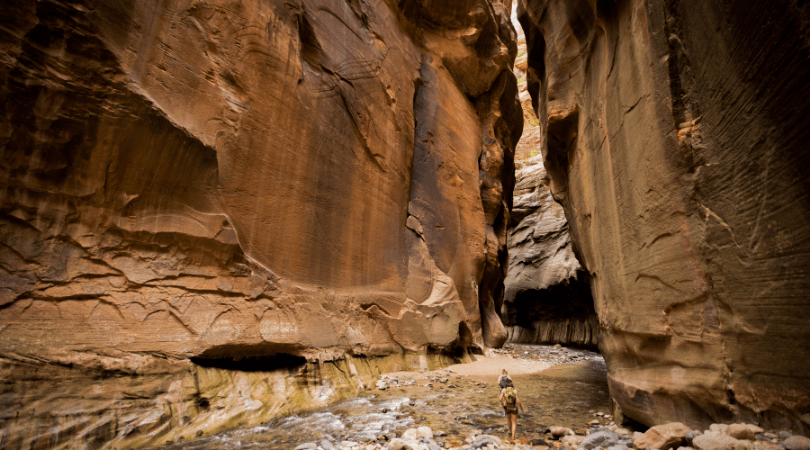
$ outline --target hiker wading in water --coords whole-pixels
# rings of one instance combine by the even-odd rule
[[[507,433],[511,436],[511,440],[515,440],[518,412],[518,406],[522,414],[526,412],[518,396],[511,379],[504,369],[499,380],[499,385],[501,389],[499,400],[505,410],[507,423]]]

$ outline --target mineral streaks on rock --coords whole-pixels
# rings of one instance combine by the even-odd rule
[[[533,343],[557,343],[596,346],[598,342],[598,325],[590,291],[588,276],[581,267],[573,251],[564,210],[551,196],[541,154],[516,163],[517,169],[508,243],[509,261],[502,314],[510,342]]]
[[[322,353],[384,355],[403,350],[501,345],[506,335],[495,310],[503,289],[505,232],[512,187],[512,158],[521,127],[511,65],[516,53],[515,34],[502,3],[475,0],[448,8],[439,2],[169,0],[164,2],[49,1],[0,2],[0,91],[4,114],[0,118],[0,356],[22,364],[51,363],[138,375],[151,373],[147,359],[224,358],[291,354],[317,360]]]
[[[611,395],[624,414],[647,425],[676,421],[690,425],[736,420],[808,430],[799,418],[810,406],[810,385],[804,365],[810,356],[810,226],[810,187],[807,183],[809,105],[801,100],[810,94],[809,78],[806,7],[787,2],[724,1],[705,3],[678,1],[520,1],[519,14],[527,39],[528,86],[545,134],[543,153],[552,193],[566,208],[575,249],[592,278],[591,285],[601,329],[600,347],[608,363]]]

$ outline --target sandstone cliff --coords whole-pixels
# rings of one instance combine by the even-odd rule
[[[3,443],[57,447],[98,438],[94,445],[154,442],[174,429],[191,430],[202,406],[212,404],[193,359],[204,366],[231,367],[241,358],[257,358],[272,367],[306,367],[351,355],[369,357],[399,353],[501,345],[507,336],[495,309],[503,293],[506,231],[513,184],[513,155],[522,119],[511,65],[516,56],[515,33],[503,3],[472,0],[447,5],[432,1],[218,0],[114,1],[2,1],[0,23],[0,153],[0,357],[3,365]],[[92,396],[68,391],[92,379],[100,383]],[[75,402],[53,401],[65,394]]]
[[[598,327],[587,277],[574,253],[563,208],[552,198],[540,151],[546,138],[533,109],[532,100],[527,88],[528,50],[525,35],[518,23],[514,9],[511,21],[516,25],[518,54],[514,70],[518,80],[519,97],[524,118],[523,132],[515,150],[516,178],[507,242],[509,259],[501,317],[507,327],[507,338],[510,342],[531,343],[553,343],[595,346],[598,342]]]
[[[608,363],[611,396],[622,413],[647,425],[678,420],[692,426],[721,421],[750,421],[808,431],[810,424],[810,379],[806,368],[810,355],[810,223],[809,142],[810,50],[810,5],[802,2],[639,0],[520,0],[518,9],[527,41],[528,84],[545,137],[543,153],[552,193],[565,207],[577,253],[589,275],[601,332],[600,347]]]
[[[574,253],[564,209],[552,198],[548,185],[548,178],[542,162],[542,154],[522,161],[516,161],[516,181],[508,239],[509,261],[502,314],[504,323],[507,327],[507,337],[510,342],[531,343],[556,343],[586,346],[595,346],[598,342],[598,325],[593,305],[587,273],[583,271]]]

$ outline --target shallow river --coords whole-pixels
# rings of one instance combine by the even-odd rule
[[[436,373],[417,376],[414,384],[383,390],[372,389],[365,395],[345,400],[327,408],[273,420],[260,426],[240,428],[197,440],[159,447],[165,449],[227,449],[261,447],[292,448],[302,443],[325,439],[335,442],[347,441],[362,442],[373,441],[383,434],[393,432],[399,433],[412,426],[425,425],[442,435],[435,439],[447,442],[462,441],[474,430],[505,437],[505,417],[498,401],[497,376],[460,376],[442,369]],[[583,433],[597,411],[608,413],[608,395],[605,361],[597,354],[585,351],[544,346],[511,345],[508,351],[523,358],[558,362],[569,361],[538,373],[512,376],[526,410],[518,420],[518,436],[530,438],[544,438],[543,432],[547,426],[560,425]]]

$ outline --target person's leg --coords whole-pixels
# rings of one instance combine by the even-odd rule
[[[515,414],[509,414],[510,422],[510,427],[509,432],[511,436],[511,439],[514,440],[515,438],[516,431],[517,415]]]

